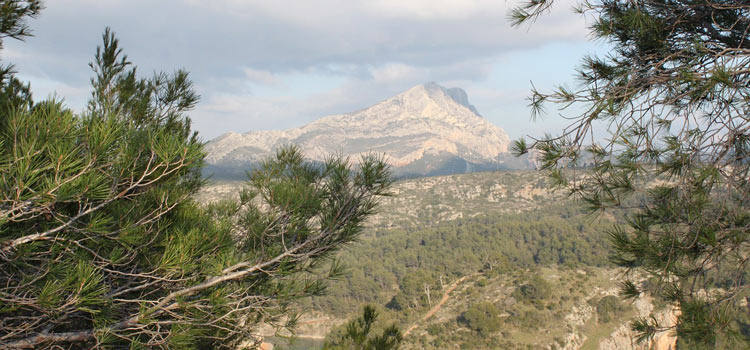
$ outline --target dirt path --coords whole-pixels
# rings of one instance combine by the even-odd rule
[[[454,282],[447,288],[439,302],[429,310],[426,314],[413,324],[404,332],[403,336],[406,336],[417,327],[419,323],[424,321],[428,319],[441,309],[442,305],[449,299],[449,295],[458,285],[472,275],[468,275],[462,277]]]

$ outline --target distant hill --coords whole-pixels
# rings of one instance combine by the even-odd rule
[[[469,101],[466,92],[459,88],[445,88],[434,83],[417,86],[368,108],[352,113],[325,117],[302,127],[288,130],[252,131],[244,134],[228,133],[209,142],[207,146],[207,166],[205,172],[217,178],[243,178],[246,170],[281,146],[289,144],[298,145],[311,160],[322,161],[327,155],[338,153],[354,157],[370,152],[383,153],[397,176],[408,177],[452,174],[505,169],[523,169],[532,167],[532,163],[526,158],[515,158],[508,153],[510,140],[503,130],[484,119]]]

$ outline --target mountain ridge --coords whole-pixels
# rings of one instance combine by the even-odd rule
[[[508,151],[510,140],[503,130],[484,119],[469,101],[468,94],[460,88],[444,88],[434,82],[416,86],[399,94],[356,112],[326,116],[301,127],[285,130],[251,131],[243,134],[228,133],[208,142],[206,160],[209,167],[229,169],[243,167],[243,173],[249,165],[257,162],[272,154],[275,149],[288,144],[294,144],[300,147],[308,158],[321,162],[327,155],[337,153],[355,157],[372,152],[385,154],[385,159],[399,174],[436,175],[469,172],[476,170],[491,170],[529,167],[530,162],[509,157]]]

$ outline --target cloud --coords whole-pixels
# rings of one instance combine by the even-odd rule
[[[410,65],[435,66],[478,57],[489,57],[505,51],[536,46],[555,40],[583,40],[585,33],[581,18],[559,8],[571,1],[558,0],[557,10],[528,30],[511,28],[504,17],[514,2],[491,0],[390,0],[356,1],[329,0],[309,1],[243,1],[231,0],[191,1],[186,4],[177,0],[150,1],[140,0],[119,0],[105,1],[68,0],[64,3],[51,2],[40,18],[32,23],[41,41],[38,57],[90,55],[104,27],[109,25],[119,34],[123,44],[133,57],[152,68],[160,68],[166,62],[179,62],[194,71],[203,71],[207,64],[225,67],[224,75],[234,74],[232,67],[251,67],[255,70],[277,73],[325,67],[330,64],[379,65],[396,62]],[[85,13],[86,21],[81,21],[80,16]]]
[[[452,82],[466,86],[485,80],[496,70],[498,60],[509,53],[534,49],[555,42],[585,42],[586,27],[583,19],[567,10],[575,0],[557,0],[554,11],[531,27],[511,28],[506,19],[507,11],[517,3],[513,0],[319,0],[315,1],[217,0],[107,0],[49,1],[39,18],[29,22],[36,35],[23,43],[7,40],[2,60],[12,61],[31,80],[33,89],[57,89],[76,95],[68,102],[81,108],[91,73],[88,67],[105,27],[110,26],[117,34],[123,48],[142,74],[184,68],[189,71],[203,98],[194,115],[195,124],[208,138],[224,132],[297,126],[324,115],[357,110],[425,81]],[[317,83],[335,76],[337,84]]]
[[[490,74],[497,59],[495,56],[488,58],[482,58],[472,59],[436,66],[419,66],[400,63],[392,63],[376,66],[369,69],[370,75],[374,83],[383,84],[405,84],[405,86],[410,86],[420,82],[437,81],[472,81],[483,80]]]
[[[278,83],[274,92],[257,96],[253,91],[237,89],[232,92],[208,94],[193,114],[197,126],[206,130],[217,129],[215,125],[224,125],[228,127],[221,132],[211,131],[204,134],[213,137],[228,131],[244,132],[252,130],[275,129],[286,129],[301,126],[323,116],[352,112],[369,106],[402,92],[415,85],[431,81],[445,83],[452,87],[470,85],[472,80],[482,80],[492,71],[493,60],[479,60],[471,62],[432,67],[424,67],[395,63],[369,68],[366,74],[352,75],[336,86],[311,92],[293,93],[294,81],[300,76],[274,76]],[[303,74],[301,79],[314,79]],[[201,120],[211,120],[206,123]]]
[[[272,86],[280,84],[280,79],[276,75],[271,72],[263,70],[258,70],[246,67],[242,69],[246,79],[254,83],[258,83],[264,85],[270,85]]]

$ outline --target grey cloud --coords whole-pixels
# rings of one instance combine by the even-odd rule
[[[352,112],[371,105],[397,94],[415,85],[433,80],[441,82],[456,83],[450,86],[468,86],[471,80],[485,76],[491,70],[492,60],[476,60],[434,67],[411,66],[402,64],[393,64],[372,68],[366,76],[348,78],[340,87],[303,97],[285,96],[258,98],[248,91],[235,93],[213,94],[201,103],[194,114],[195,126],[203,130],[205,136],[211,138],[229,131],[242,132],[267,129],[286,129],[299,126],[324,116],[328,115]],[[232,120],[232,116],[241,116]]]
[[[498,55],[561,40],[575,41],[584,40],[585,29],[579,17],[561,8],[529,29],[511,29],[504,16],[513,2],[500,0],[380,0],[366,1],[336,0],[300,1],[194,0],[107,0],[48,0],[46,10],[30,23],[37,36],[24,43],[8,41],[0,58],[12,60],[27,78],[44,80],[49,89],[59,86],[72,93],[84,91],[91,74],[88,67],[105,26],[110,26],[117,34],[125,51],[142,73],[186,68],[204,97],[194,114],[195,126],[210,138],[229,129],[237,131],[298,126],[323,115],[347,112],[369,105],[427,80],[444,81],[481,81],[489,72]],[[304,97],[283,96],[263,99],[254,96],[252,84],[270,85],[281,84],[280,75],[302,72],[345,77],[345,84],[335,89]],[[558,0],[558,7],[568,6],[572,0]],[[81,101],[85,96],[74,96],[74,100]]]
[[[175,0],[155,1],[106,1],[52,0],[39,19],[31,23],[39,37],[34,40],[36,62],[53,59],[61,66],[73,65],[79,67],[89,61],[104,26],[110,26],[118,33],[125,48],[136,63],[149,70],[170,69],[175,62],[200,76],[211,75],[234,76],[242,66],[261,71],[285,72],[337,65],[380,65],[394,62],[423,66],[437,66],[496,54],[500,52],[534,46],[552,40],[570,40],[583,38],[582,31],[567,32],[559,29],[579,20],[560,11],[527,31],[510,28],[505,18],[508,2],[464,1],[468,10],[461,12],[460,2],[417,2],[414,6],[399,6],[393,1],[377,6],[381,2],[324,0],[318,1],[179,1]],[[433,10],[437,15],[430,19],[416,9],[438,7],[442,3],[448,8],[444,11]],[[448,16],[450,9],[457,9],[458,15]]]

